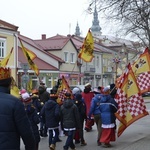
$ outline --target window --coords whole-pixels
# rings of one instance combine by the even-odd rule
[[[71,61],[71,63],[75,63],[75,53],[70,53]]]
[[[33,88],[37,87],[38,83],[38,78],[36,77],[32,77],[32,86]]]
[[[64,52],[64,61],[67,62],[68,62],[68,52]]]
[[[49,77],[48,80],[48,87],[52,87],[52,77]]]
[[[1,39],[0,37],[0,58],[4,58],[5,56],[5,52],[6,44],[6,40],[5,39]]]

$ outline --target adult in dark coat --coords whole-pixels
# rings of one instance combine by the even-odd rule
[[[71,94],[69,93],[67,93],[65,94],[66,98],[63,103],[63,105],[61,105],[61,124],[62,128],[67,136],[68,136],[66,140],[65,144],[63,148],[65,149],[63,150],[68,150],[70,146],[71,149],[75,149],[75,144],[74,146],[73,140],[76,129],[79,129],[80,125],[80,119],[79,112],[77,106],[76,106],[71,98]]]
[[[5,150],[3,149],[12,150],[20,150],[20,139],[22,138],[26,150],[34,150],[35,148],[35,141],[33,133],[31,128],[30,123],[27,116],[25,111],[24,106],[20,100],[10,94],[10,83],[11,85],[10,69],[8,68],[0,68],[0,123],[0,150]]]
[[[51,150],[54,150],[56,145],[56,143],[58,139],[59,134],[59,130],[60,114],[60,107],[55,100],[55,99],[52,98],[46,102],[41,111],[40,115],[44,118],[45,118],[44,121],[45,119],[46,126],[49,132],[49,146]]]
[[[39,97],[40,100],[43,105],[46,103],[44,102],[47,102],[50,98],[50,94],[46,91],[46,87],[44,85],[40,85],[38,89]],[[45,125],[45,120],[42,120],[45,118],[41,118],[40,123],[40,135],[43,137],[49,136],[47,134],[47,129]]]
[[[39,148],[40,136],[39,132],[38,125],[40,121],[40,119],[35,108],[32,104],[29,104],[25,106],[25,109],[31,125],[34,135],[36,143],[36,149],[34,150],[38,150]]]
[[[78,108],[80,119],[80,127],[78,131],[77,129],[75,136],[78,132],[79,130],[79,139],[75,137],[75,141],[76,143],[78,139],[79,141],[78,140],[79,144],[81,141],[81,146],[84,146],[88,144],[85,142],[84,135],[83,127],[84,125],[84,120],[87,119],[86,112],[86,106],[84,102],[83,103],[82,95],[79,93],[78,92],[75,96],[75,100],[74,98],[75,104]]]

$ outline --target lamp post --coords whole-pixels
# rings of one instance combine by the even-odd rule
[[[21,80],[22,78],[22,82],[23,88],[27,89],[27,84],[29,80],[29,75],[27,73],[29,68],[28,63],[21,63],[21,66],[24,72],[24,76],[23,74]]]
[[[121,61],[120,57],[115,53],[115,57],[113,58],[113,62],[115,65],[114,69],[115,67],[115,77],[114,82],[117,78],[117,74],[118,76],[117,72],[118,66]]]

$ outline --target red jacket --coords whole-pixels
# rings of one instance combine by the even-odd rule
[[[92,92],[86,93],[82,92],[82,96],[84,99],[84,101],[86,105],[86,112],[87,116],[90,110],[90,107],[93,96],[94,98],[94,93]]]

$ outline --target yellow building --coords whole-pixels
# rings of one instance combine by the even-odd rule
[[[7,56],[10,52],[13,47],[13,50],[7,65],[7,67],[11,68],[12,75],[16,81],[17,77],[17,60],[16,62],[17,58],[17,53],[18,45],[17,41],[18,27],[9,23],[6,22],[2,20],[0,20],[0,60],[1,60]]]

